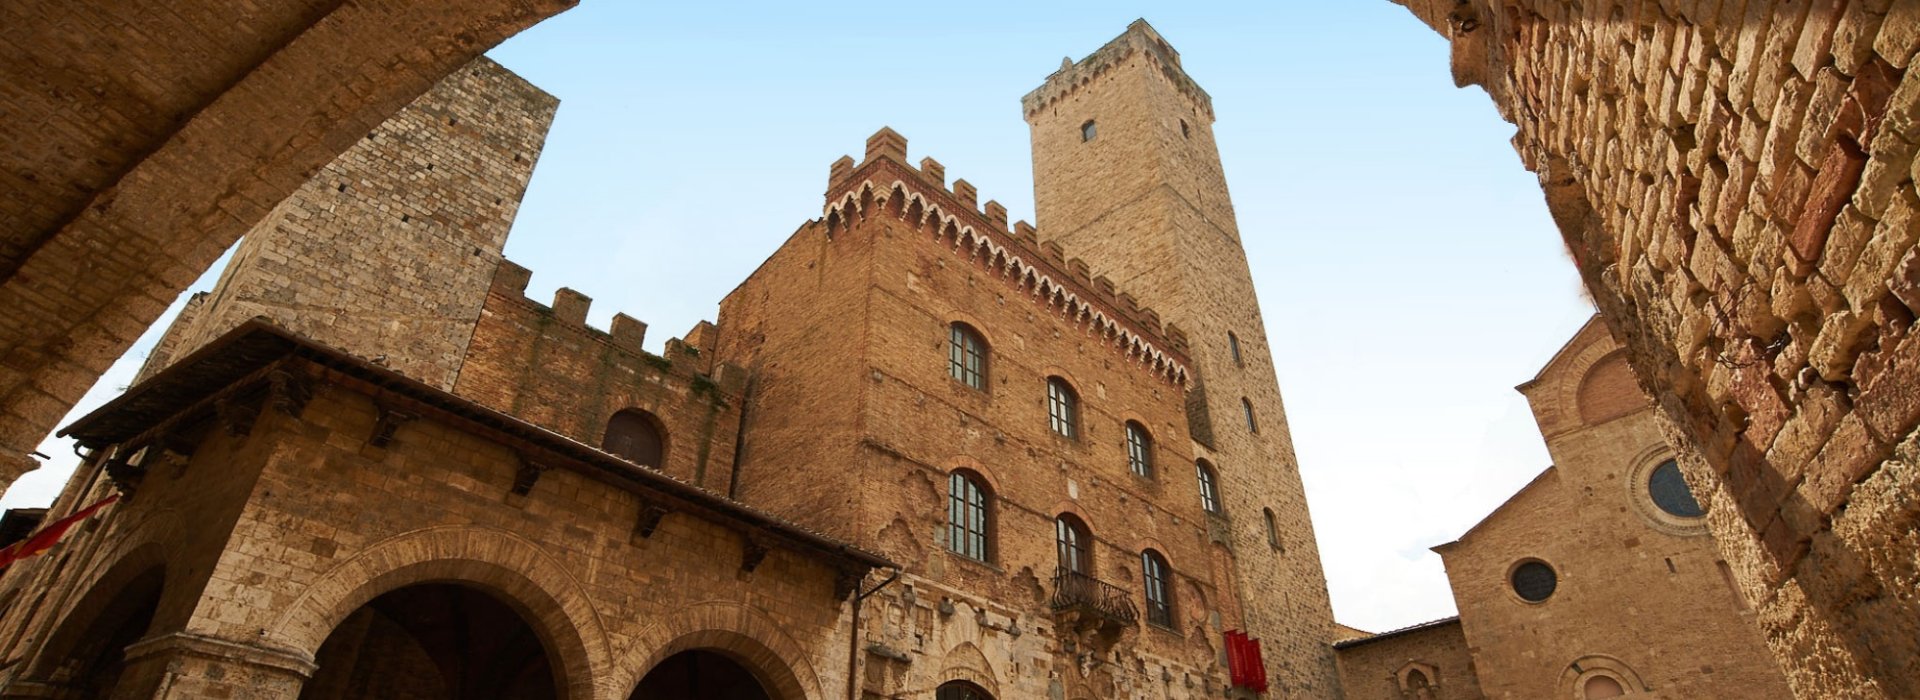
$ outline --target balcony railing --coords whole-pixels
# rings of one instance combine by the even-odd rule
[[[1083,620],[1119,626],[1131,626],[1138,620],[1138,612],[1128,591],[1084,574],[1062,568],[1057,570],[1051,606],[1058,613],[1078,613]]]

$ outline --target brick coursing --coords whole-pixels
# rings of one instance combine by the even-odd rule
[[[1455,82],[1484,87],[1504,117],[1518,126],[1513,143],[1527,168],[1538,173],[1552,214],[1597,304],[1661,413],[1695,490],[1709,499],[1714,536],[1796,694],[1802,697],[1909,697],[1920,694],[1915,590],[1916,512],[1905,506],[1920,485],[1910,467],[1920,413],[1920,340],[1913,336],[1912,275],[1916,236],[1914,172],[1920,84],[1908,71],[1920,42],[1920,9],[1908,2],[1824,0],[1805,2],[1510,2],[1407,0],[1401,2],[1451,41]]]

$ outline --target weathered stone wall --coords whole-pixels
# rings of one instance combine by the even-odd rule
[[[53,672],[68,647],[58,644],[84,632],[124,584],[122,570],[161,564],[167,576],[161,613],[136,649],[119,688],[128,696],[294,698],[312,671],[315,651],[347,614],[383,592],[418,583],[456,582],[507,600],[542,637],[568,697],[625,700],[641,676],[669,654],[685,648],[716,648],[748,664],[780,697],[840,697],[847,652],[847,607],[836,595],[836,569],[813,554],[773,545],[753,570],[742,569],[749,534],[695,512],[669,511],[645,534],[635,526],[649,500],[587,473],[566,468],[546,469],[523,496],[513,493],[528,455],[474,424],[423,409],[380,446],[372,442],[380,416],[378,389],[335,377],[293,415],[265,405],[243,436],[212,424],[196,443],[174,442],[192,455],[151,461],[133,497],[95,528],[68,539],[60,560],[35,560],[39,572],[8,572],[10,589],[24,574],[81,604],[17,605],[6,618],[37,630],[12,644],[8,656],[23,663],[7,684],[9,694],[74,680]],[[107,490],[96,471],[82,490]]]
[[[12,144],[0,158],[0,187],[9,193],[0,212],[0,401],[0,486],[34,465],[26,456],[108,366],[232,243],[325,164],[436,82],[504,38],[573,4],[567,0],[364,3],[281,1],[238,5],[224,1],[80,2],[29,0],[0,8],[0,141]]]
[[[702,348],[676,338],[666,342],[666,356],[656,356],[641,349],[646,325],[621,313],[615,316],[609,333],[586,325],[590,299],[570,289],[559,289],[553,307],[537,304],[523,295],[530,273],[510,261],[502,261],[471,338],[454,393],[591,446],[602,446],[610,419],[623,409],[641,409],[656,418],[666,449],[660,469],[671,476],[718,493],[729,493],[746,372],[737,366],[713,364],[713,347]],[[714,333],[688,334],[709,344]]]
[[[1539,173],[1549,207],[1597,304],[1662,413],[1697,493],[1711,504],[1713,533],[1797,695],[1804,697],[1912,697],[1920,695],[1920,511],[1912,506],[1920,475],[1913,466],[1920,399],[1920,338],[1912,333],[1920,259],[1915,256],[1915,144],[1920,137],[1920,82],[1908,70],[1920,41],[1920,4],[1882,0],[1739,2],[1403,0],[1422,19],[1450,38],[1455,82],[1485,87],[1503,116],[1518,126],[1513,142],[1527,168]]]
[[[1136,22],[1126,33],[1092,55],[1057,72],[1022,101],[1033,141],[1036,202],[1042,240],[1060,243],[1184,330],[1191,341],[1195,452],[1216,466],[1230,520],[1230,544],[1250,632],[1262,639],[1270,678],[1280,692],[1332,697],[1340,691],[1329,640],[1333,622],[1325,581],[1262,319],[1212,133],[1213,113],[1209,97],[1180,69],[1178,55],[1145,22]],[[1095,137],[1085,140],[1082,125],[1094,121]],[[1266,514],[1271,512],[1277,537],[1269,538]],[[1255,417],[1251,427],[1243,399]]]
[[[1755,623],[1753,611],[1732,587],[1727,568],[1707,531],[1706,519],[1665,511],[1651,499],[1649,485],[1653,470],[1672,457],[1649,401],[1622,367],[1621,348],[1596,319],[1580,331],[1535,378],[1523,386],[1555,466],[1455,542],[1435,548],[1443,556],[1482,690],[1491,698],[1579,697],[1600,674],[1629,690],[1669,698],[1786,698],[1791,694]],[[1510,580],[1516,567],[1533,560],[1553,569],[1558,583],[1549,598],[1533,603],[1518,597]],[[1595,411],[1618,405],[1631,396],[1630,411]]]
[[[264,316],[287,329],[366,358],[378,358],[392,369],[444,389],[453,387],[510,228],[557,107],[557,100],[492,61],[482,57],[448,77],[325,166],[246,235],[215,288],[196,312],[175,323],[188,326],[153,359],[182,356],[251,318]],[[142,376],[164,367],[164,362],[150,361]]]
[[[1458,617],[1417,626],[1412,629],[1341,641],[1335,647],[1345,697],[1349,700],[1479,700],[1484,698],[1475,675],[1475,666]],[[1423,687],[1413,676],[1415,670],[1427,681]]]

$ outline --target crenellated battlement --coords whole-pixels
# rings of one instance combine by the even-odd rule
[[[564,287],[557,289],[552,303],[544,304],[525,295],[531,276],[530,269],[503,258],[494,274],[490,294],[529,308],[552,319],[555,325],[575,330],[612,348],[637,357],[652,365],[691,369],[691,374],[705,375],[720,383],[722,392],[733,394],[745,383],[745,369],[726,363],[715,363],[712,351],[718,328],[708,321],[700,321],[683,337],[668,339],[664,345],[664,355],[656,355],[642,348],[649,325],[624,313],[615,313],[607,330],[596,328],[586,321],[593,300],[579,291]]]
[[[1176,325],[1163,323],[1159,313],[1141,305],[1133,295],[1118,290],[1109,278],[1093,275],[1090,266],[1053,241],[1042,241],[1035,226],[1021,219],[1009,226],[1006,207],[993,200],[979,205],[977,189],[962,178],[947,186],[944,167],[932,158],[924,158],[919,169],[907,164],[906,139],[885,126],[868,139],[865,159],[857,165],[847,156],[832,163],[823,218],[829,238],[844,227],[879,211],[911,223],[954,252],[989,270],[1053,312],[1063,316],[1168,381],[1184,386],[1189,380],[1186,333]]]
[[[1041,86],[1022,97],[1023,114],[1030,118],[1037,113],[1055,104],[1104,76],[1111,69],[1139,53],[1178,91],[1193,101],[1196,108],[1210,120],[1214,117],[1210,95],[1188,76],[1180,64],[1179,54],[1143,19],[1137,19],[1119,36],[1078,62],[1063,58],[1061,69],[1048,76]]]

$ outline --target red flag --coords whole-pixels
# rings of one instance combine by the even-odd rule
[[[69,516],[44,527],[25,539],[0,550],[0,570],[4,570],[12,564],[20,560],[43,553],[54,546],[72,526],[89,517],[104,507],[117,501],[120,496],[116,493]]]

